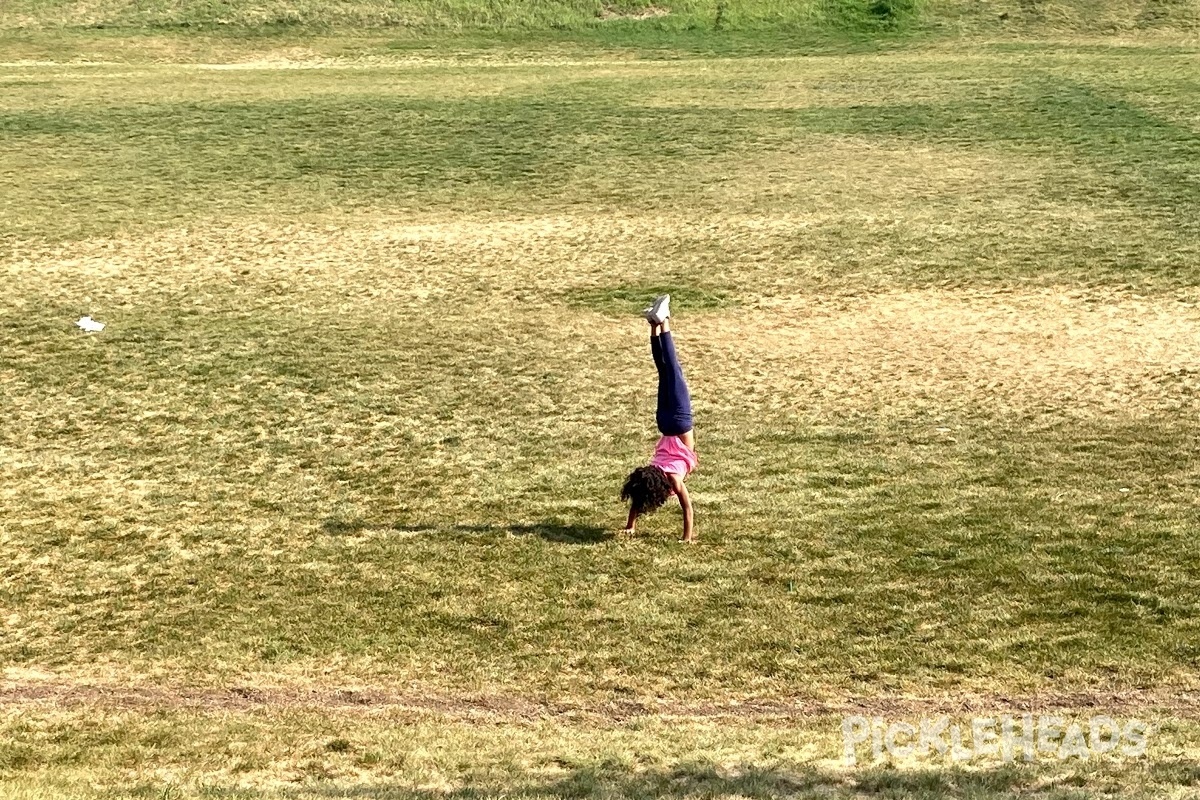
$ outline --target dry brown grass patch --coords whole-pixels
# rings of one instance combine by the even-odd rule
[[[760,314],[704,318],[689,326],[688,339],[701,364],[722,364],[722,371],[703,368],[710,401],[721,405],[724,397],[739,397],[749,375],[752,390],[766,406],[781,404],[818,417],[854,409],[901,416],[916,409],[955,412],[974,407],[1000,414],[1035,414],[1041,411],[1083,416],[1112,415],[1135,417],[1190,408],[1200,387],[1200,309],[1183,299],[1140,297],[1109,290],[978,291],[931,289],[856,297],[799,297],[763,303]]]

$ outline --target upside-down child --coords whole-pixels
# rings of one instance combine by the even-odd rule
[[[649,464],[635,469],[627,478],[620,496],[631,503],[625,531],[632,532],[638,517],[658,509],[673,495],[678,497],[683,514],[683,542],[696,541],[692,505],[684,480],[697,467],[690,396],[677,356],[669,325],[669,295],[662,295],[643,313],[650,325],[651,350],[658,373],[658,389],[656,421],[661,435]]]

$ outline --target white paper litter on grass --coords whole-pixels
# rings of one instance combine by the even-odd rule
[[[105,328],[105,324],[94,320],[89,316],[83,316],[75,324],[86,332],[97,332],[101,331]]]

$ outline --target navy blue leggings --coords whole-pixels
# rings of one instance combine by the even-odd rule
[[[666,436],[679,436],[693,429],[693,417],[688,389],[677,356],[671,333],[667,331],[657,336],[651,336],[651,350],[659,375],[656,421],[661,433]]]

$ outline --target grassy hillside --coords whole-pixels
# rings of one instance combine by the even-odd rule
[[[76,27],[194,27],[271,28],[381,27],[427,32],[486,30],[579,32],[601,30],[616,34],[634,27],[666,31],[720,31],[753,30],[865,32],[894,29],[1104,31],[1158,29],[1195,30],[1200,23],[1200,0],[953,0],[678,0],[653,4],[644,0],[491,0],[255,0],[10,0],[0,5],[0,30]]]

